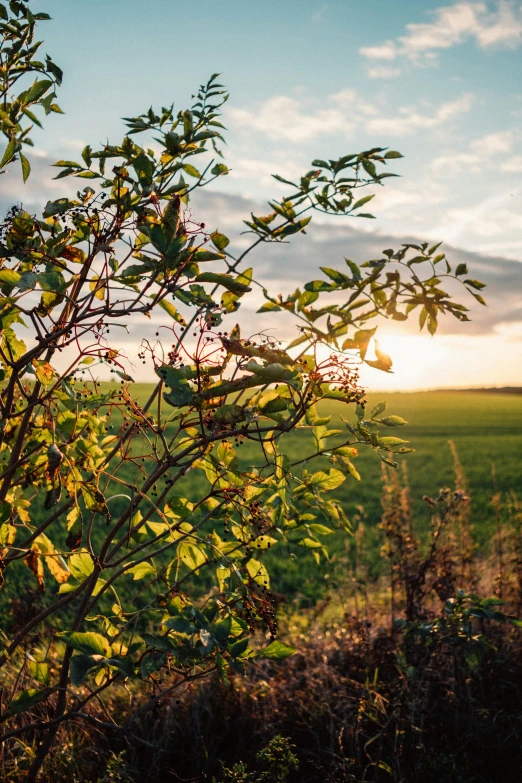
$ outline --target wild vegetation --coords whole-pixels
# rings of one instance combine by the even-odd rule
[[[217,689],[210,713],[216,721],[226,712],[234,680],[246,683],[253,666],[268,679],[274,663],[295,654],[290,626],[279,629],[278,595],[270,591],[270,568],[308,552],[319,566],[328,563],[327,539],[335,530],[358,536],[334,490],[360,478],[354,459],[366,449],[393,472],[411,444],[395,434],[407,422],[380,402],[369,406],[357,372],[361,362],[388,373],[393,363],[374,341],[375,359],[367,352],[381,319],[415,319],[433,335],[445,314],[466,322],[468,308],[455,299],[462,289],[480,303],[483,284],[469,276],[465,263],[453,268],[438,244],[404,244],[362,264],[345,258],[340,269],[321,265],[322,275],[285,296],[265,290],[256,279],[249,255],[265,242],[286,245],[293,235],[304,233],[315,212],[337,217],[369,218],[367,190],[385,185],[388,164],[402,156],[394,150],[375,148],[333,160],[316,159],[295,183],[280,178],[288,194],[270,202],[268,214],[244,220],[250,244],[235,252],[229,238],[190,210],[191,194],[229,173],[219,149],[224,140],[220,112],[228,97],[216,74],[197,90],[190,108],[162,107],[125,120],[126,134],[119,143],[83,148],[80,161],[59,160],[57,178],[88,181],[69,197],[48,202],[39,216],[23,209],[23,193],[5,218],[0,240],[0,525],[3,635],[1,655],[3,764],[6,779],[135,779],[136,774],[166,774],[162,745],[168,734],[148,735],[179,695],[205,693],[199,683],[210,678]],[[475,645],[472,616],[514,628],[517,620],[477,597],[453,592],[463,581],[472,586],[472,549],[463,489],[434,497],[431,540],[424,555],[412,534],[404,494],[390,472],[385,478],[383,530],[389,552],[394,618],[405,618],[404,667],[417,665],[407,652],[437,637],[436,651],[447,648],[446,637],[465,640],[464,664],[470,665],[469,649],[487,647],[487,633]],[[1,167],[20,162],[25,180],[31,173],[25,151],[38,106],[53,112],[62,71],[49,59],[38,61],[34,25],[47,15],[31,12],[27,2],[0,3],[2,90],[1,128],[7,143]],[[228,780],[282,781],[299,772],[289,733],[274,731],[257,750],[257,768],[214,769],[200,765],[191,775],[213,774]],[[275,325],[278,311],[294,317],[297,337],[284,346],[276,337],[242,334],[240,305],[256,286],[263,292],[261,312]],[[159,379],[145,400],[135,388],[132,363],[118,341],[118,328],[138,329],[144,317],[158,323],[155,339],[141,341],[138,358]],[[445,591],[448,610],[426,626],[428,595]],[[188,737],[179,739],[185,759],[206,757],[188,722]],[[122,754],[139,745],[148,761],[135,773]],[[324,405],[334,401],[346,409],[336,430]],[[370,758],[371,770],[394,771],[389,761]],[[361,771],[370,737],[355,759]],[[107,753],[94,738],[101,735],[112,744]],[[119,379],[118,385],[99,381],[104,375]],[[449,532],[458,529],[455,549]],[[447,571],[454,561],[462,571]]]
[[[419,543],[405,471],[383,470],[380,523],[372,530],[359,519],[346,556],[338,561],[335,583],[322,599],[305,611],[298,599],[279,602],[278,613],[285,638],[298,649],[286,662],[258,661],[231,676],[231,685],[224,689],[218,674],[200,681],[180,683],[180,690],[137,717],[132,742],[107,722],[107,714],[122,722],[128,714],[129,695],[122,682],[85,709],[93,720],[83,727],[75,723],[60,726],[56,749],[46,763],[47,778],[58,781],[142,781],[191,779],[219,783],[280,783],[332,781],[446,780],[452,782],[515,779],[520,765],[521,702],[520,627],[522,580],[520,541],[522,506],[514,492],[494,494],[488,506],[495,533],[480,553],[472,542],[473,501],[455,451],[453,483],[423,500],[433,523],[426,543]],[[2,757],[5,780],[14,777],[24,754],[13,750]],[[380,575],[371,577],[376,548],[382,553]]]

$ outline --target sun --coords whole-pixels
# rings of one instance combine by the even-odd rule
[[[447,369],[445,365],[448,353],[448,349],[444,342],[435,339],[428,335],[405,335],[387,334],[383,332],[377,339],[379,350],[389,355],[393,362],[392,373],[386,373],[376,370],[365,365],[361,368],[361,382],[370,389],[407,390],[430,388],[447,385]],[[372,339],[366,359],[375,359],[375,340]]]

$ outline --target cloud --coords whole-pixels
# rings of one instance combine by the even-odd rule
[[[45,204],[47,200],[59,198],[84,187],[85,182],[80,186],[80,180],[76,180],[72,188],[70,179],[53,180],[60,170],[51,166],[56,161],[56,157],[37,147],[35,150],[29,149],[26,153],[31,165],[31,174],[26,184],[23,183],[20,162],[11,163],[8,167],[8,172],[0,178],[0,214],[4,214],[6,210],[14,204],[21,202],[28,208],[32,210]]]
[[[305,98],[299,99],[281,95],[272,97],[255,107],[229,110],[231,124],[238,128],[245,127],[255,130],[275,140],[281,139],[297,143],[310,140],[321,135],[336,133],[351,134],[360,127],[371,133],[386,133],[390,135],[410,135],[419,130],[434,128],[443,125],[454,117],[469,111],[473,101],[473,95],[468,93],[452,101],[448,101],[436,106],[428,104],[422,109],[412,106],[399,107],[395,114],[391,114],[387,106],[370,103],[352,89],[346,89],[326,97],[323,108],[314,108],[314,100]]]
[[[522,155],[513,156],[509,161],[505,161],[501,166],[501,170],[507,172],[513,172],[515,173],[522,172]]]
[[[418,324],[414,321],[405,323],[383,322],[379,329],[394,355],[396,375],[391,377],[373,373],[364,381],[373,387],[428,387],[520,382],[520,372],[511,358],[517,346],[510,348],[507,342],[519,339],[522,320],[522,267],[518,262],[443,246],[451,265],[466,262],[471,276],[487,283],[485,294],[489,307],[482,307],[462,290],[458,290],[457,299],[471,308],[472,322],[462,324],[451,318],[440,319],[440,331],[435,338],[418,337]],[[342,224],[336,221],[321,222],[313,220],[307,231],[307,236],[295,236],[290,243],[263,245],[246,258],[244,264],[254,267],[256,278],[274,292],[288,293],[304,282],[322,277],[320,265],[346,270],[344,258],[349,257],[358,263],[380,257],[383,249],[399,247],[402,242],[419,240],[414,231],[399,238],[385,233],[364,233],[356,221],[346,221]],[[244,250],[249,237],[240,234],[246,228],[242,222],[251,213],[266,214],[266,205],[240,196],[204,190],[196,193],[191,205],[196,218],[225,232],[231,238],[230,251]],[[263,330],[283,340],[295,338],[295,319],[286,313],[260,315],[256,311],[262,302],[257,288],[253,296],[246,299],[239,311],[228,319],[228,326],[239,321],[244,334],[253,334]],[[170,321],[158,311],[149,322],[140,317],[128,320],[128,333],[123,332],[119,340],[129,359],[129,372],[144,380],[153,380],[152,368],[141,365],[137,358],[138,346],[145,336],[153,342],[159,326],[169,327]],[[411,360],[411,350],[416,346],[417,355],[431,360],[420,363]],[[168,332],[160,330],[164,343],[169,341]]]
[[[511,232],[522,233],[522,214],[507,207],[490,208],[484,209],[483,203],[476,206],[447,210],[447,221],[455,225],[455,231],[452,231],[454,242],[465,227],[466,232],[478,238],[488,238],[501,237]]]
[[[364,56],[371,60],[392,61],[397,60],[397,45],[392,41],[388,41],[380,45],[367,47],[361,47],[359,51]]]
[[[483,240],[499,239],[499,243],[507,249],[517,247],[517,243],[512,240],[512,236],[518,237],[522,230],[522,215],[515,205],[522,194],[522,185],[514,188],[504,189],[471,206],[448,209],[445,213],[442,222],[433,230],[448,241],[454,243],[459,243],[464,235],[468,244],[476,248],[480,246]],[[494,251],[498,245],[494,242]],[[507,238],[508,246],[504,244]]]
[[[421,129],[430,129],[443,125],[455,116],[461,114],[466,113],[470,110],[473,100],[473,94],[466,94],[456,100],[443,103],[428,112],[422,112],[414,107],[401,107],[396,116],[381,116],[370,119],[366,124],[367,130],[371,132],[395,135],[410,135]]]
[[[312,220],[305,236],[295,236],[289,244],[265,244],[257,255],[255,250],[246,265],[253,265],[258,279],[272,291],[288,293],[306,281],[323,277],[318,267],[325,266],[341,269],[345,268],[344,258],[348,257],[358,263],[380,257],[383,249],[400,247],[401,242],[420,242],[425,238],[415,233],[415,229],[399,237],[377,232],[367,233],[354,221],[347,221],[343,226],[334,220],[323,222]],[[475,252],[468,252],[448,244],[441,247],[441,252],[445,252],[453,267],[460,263],[467,263],[470,277],[482,280],[487,284],[484,294],[489,307],[479,306],[460,286],[456,288],[457,299],[470,307],[472,322],[463,324],[449,317],[441,320],[440,334],[472,336],[498,334],[499,325],[522,321],[522,265],[517,261],[506,259],[497,254],[493,256]],[[228,222],[230,229],[231,249],[236,241],[232,227],[235,222],[235,237],[242,229],[242,220],[247,219],[252,210],[255,214],[266,214],[266,206],[253,200],[202,191],[197,197],[195,208],[208,225],[224,226]],[[263,318],[252,311],[244,314],[252,328],[256,330],[264,325]],[[290,336],[294,321],[282,319],[281,325],[286,337]],[[408,333],[417,333],[418,327],[413,322],[411,326],[400,324],[397,328]],[[441,226],[440,237],[451,239]],[[273,325],[268,316],[266,326]],[[483,215],[477,219],[483,222]]]
[[[231,185],[245,192],[241,186],[245,185],[249,189],[253,183],[273,189],[278,187],[273,177],[276,173],[288,180],[295,181],[308,166],[310,161],[306,158],[301,162],[294,157],[290,166],[286,155],[281,161],[276,154],[272,160],[268,160],[241,156],[235,157],[231,156],[226,159],[230,169],[229,181]],[[242,182],[238,188],[238,181]]]
[[[307,110],[305,102],[286,96],[281,95],[270,98],[254,110],[233,108],[228,111],[232,121],[236,126],[249,127],[275,139],[283,139],[297,143],[309,140],[324,133],[335,132],[339,130],[350,131],[355,127],[355,123],[347,118],[346,113],[334,106],[329,108],[316,110]]]
[[[491,133],[470,142],[466,151],[451,153],[435,157],[430,165],[430,169],[435,175],[450,177],[455,176],[464,169],[468,172],[479,173],[488,168],[495,169],[498,165],[495,156],[509,154],[512,150],[515,138],[515,134],[511,131],[501,131]],[[522,157],[518,156],[501,164],[500,168],[504,171],[515,171],[522,170],[518,168],[517,163],[522,163]],[[510,165],[514,162],[514,166]]]
[[[379,45],[362,47],[359,52],[371,62],[402,63],[406,62],[415,65],[432,65],[437,63],[438,56],[441,51],[464,43],[469,40],[474,40],[481,48],[500,47],[514,49],[522,43],[522,8],[513,0],[498,0],[494,3],[476,2],[459,2],[452,5],[440,7],[431,12],[434,21],[427,23],[413,23],[406,25],[406,33],[395,40],[388,40]],[[371,67],[368,75],[376,77],[380,74]]]
[[[512,131],[500,131],[488,134],[480,138],[475,140],[470,143],[470,149],[475,153],[479,155],[491,155],[510,152],[512,148],[514,140],[514,135]]]
[[[397,77],[402,73],[401,68],[389,66],[379,66],[375,67],[368,68],[368,74],[371,78],[388,79]]]

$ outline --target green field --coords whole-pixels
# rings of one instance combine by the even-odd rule
[[[511,489],[522,494],[522,396],[511,394],[460,392],[418,392],[369,395],[370,406],[385,398],[388,402],[388,411],[401,416],[409,422],[401,431],[401,436],[409,440],[416,452],[403,457],[407,464],[412,501],[418,523],[427,516],[422,496],[436,494],[441,487],[452,486],[454,481],[453,461],[448,441],[454,441],[468,484],[468,488],[472,498],[473,518],[478,543],[483,543],[490,534],[492,514],[489,502],[494,489],[491,466],[495,466],[498,490],[504,492]],[[363,505],[371,521],[378,520],[380,513],[379,497],[380,465],[374,455],[361,453],[357,463],[363,478],[362,483],[352,482],[341,487],[346,508],[351,511],[359,504]]]
[[[441,487],[453,487],[455,482],[453,459],[449,444],[450,439],[455,444],[467,482],[467,489],[472,498],[471,515],[474,536],[479,552],[487,543],[494,529],[494,516],[490,501],[495,488],[491,466],[495,466],[497,490],[501,492],[513,490],[522,497],[522,395],[479,392],[457,392],[372,393],[368,399],[368,408],[385,399],[388,404],[387,413],[398,414],[408,421],[408,425],[392,432],[408,440],[416,452],[399,458],[407,467],[415,526],[420,536],[429,529],[429,508],[423,499],[424,495],[435,496]],[[370,546],[374,546],[373,573],[380,568],[379,542],[373,532],[380,520],[381,462],[371,450],[362,448],[355,462],[363,480],[359,482],[350,477],[333,495],[341,500],[349,517],[356,522],[364,509],[363,519],[369,534]],[[323,588],[324,570],[317,568],[309,553],[300,554],[296,560],[289,560],[280,548],[270,556],[274,589],[317,599]],[[293,460],[303,458],[311,449],[311,441],[306,432],[294,432],[281,443],[282,450]],[[321,407],[321,415],[332,414],[331,426],[349,434],[339,417],[351,417],[351,408],[332,402]],[[199,470],[186,476],[183,491],[193,498],[206,486],[206,480]],[[262,465],[262,456],[255,446],[245,443],[239,453],[244,465]],[[347,537],[344,532],[328,538],[329,549],[335,554],[333,565],[347,549]],[[132,389],[142,403],[147,399],[153,386],[137,385]],[[176,491],[181,492],[182,488],[179,484]]]
[[[407,467],[415,527],[421,538],[429,528],[429,509],[422,495],[435,496],[441,487],[454,487],[454,469],[449,439],[455,443],[472,498],[471,517],[478,552],[485,547],[494,530],[494,516],[490,501],[494,488],[491,465],[495,465],[497,488],[500,492],[515,491],[522,498],[522,395],[466,392],[420,392],[369,395],[368,408],[386,399],[388,404],[387,412],[399,415],[408,421],[408,425],[392,432],[408,440],[415,451],[399,458]],[[301,596],[312,602],[320,597],[328,586],[341,581],[346,570],[346,554],[354,539],[343,531],[324,540],[333,556],[331,565],[326,568],[330,580],[324,578],[324,565],[317,566],[310,553],[300,548],[294,560],[281,545],[268,554],[273,589],[291,596]],[[354,461],[362,477],[360,482],[350,477],[331,496],[342,501],[355,528],[362,517],[367,533],[367,549],[371,575],[376,576],[382,567],[379,553],[382,542],[377,526],[381,517],[381,462],[374,452],[361,447],[359,455]],[[301,459],[313,451],[312,440],[307,431],[301,430],[288,435],[280,447],[292,460]],[[204,474],[198,470],[189,473],[173,491],[194,499],[209,486]],[[339,417],[352,417],[352,408],[338,403],[320,405],[321,415],[332,414],[330,427],[342,430],[344,440],[349,433]],[[238,452],[244,467],[264,464],[263,455],[255,445],[246,442]],[[153,384],[135,384],[132,389],[133,396],[143,405],[153,390]],[[28,585],[32,578],[27,569],[20,565],[20,579]],[[123,511],[125,500],[113,502],[111,509],[115,515]],[[325,457],[314,464],[316,469],[328,465]],[[117,414],[113,423],[119,424]]]
[[[369,395],[369,408],[381,401],[388,400],[388,412],[402,416],[409,423],[398,434],[409,441],[415,452],[401,457],[407,468],[415,528],[420,536],[429,529],[429,508],[423,499],[423,495],[436,496],[441,487],[454,487],[455,478],[453,461],[449,441],[454,442],[462,465],[471,499],[471,519],[478,552],[485,548],[494,530],[494,513],[490,501],[495,488],[492,471],[495,465],[496,489],[501,492],[515,491],[522,498],[522,396],[511,394],[460,392],[418,392]],[[380,539],[374,532],[380,520],[381,464],[376,454],[362,448],[355,463],[363,479],[360,483],[350,477],[334,494],[344,503],[348,516],[356,521],[362,505],[364,509],[364,523],[369,533],[369,546],[374,548],[371,559],[373,574],[380,570]],[[274,563],[274,576],[282,590],[302,592],[311,598],[317,597],[323,574],[307,557],[298,563]],[[341,428],[340,416],[346,416],[346,406],[335,404],[322,407],[321,414],[332,413],[331,426]],[[340,534],[337,540],[329,539],[329,548],[334,554],[334,562],[347,548],[346,536]],[[295,453],[300,453],[299,435],[293,435],[289,440]],[[284,449],[291,455],[292,447]]]

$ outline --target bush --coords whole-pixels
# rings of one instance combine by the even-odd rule
[[[215,671],[224,686],[252,660],[285,658],[295,651],[279,639],[264,551],[308,549],[319,562],[326,554],[324,539],[334,528],[351,529],[341,506],[328,495],[350,477],[359,478],[353,460],[359,447],[372,448],[387,465],[410,448],[405,440],[382,433],[405,422],[378,405],[368,415],[357,369],[358,360],[387,372],[393,364],[375,342],[375,359],[366,356],[377,327],[368,323],[379,316],[404,321],[414,310],[432,334],[442,314],[467,321],[466,309],[441,288],[441,277],[461,283],[479,302],[482,283],[466,277],[465,264],[453,270],[438,246],[406,244],[362,265],[346,260],[342,270],[321,266],[323,276],[285,297],[263,290],[261,313],[292,313],[298,337],[283,347],[275,337],[243,337],[235,315],[257,282],[246,257],[262,243],[282,244],[306,230],[313,213],[364,218],[371,195],[359,196],[358,190],[384,185],[387,164],[401,155],[380,147],[328,161],[318,158],[297,182],[284,181],[289,195],[271,202],[269,214],[245,220],[251,245],[232,253],[229,239],[190,212],[191,193],[228,173],[219,148],[223,140],[220,111],[228,96],[216,75],[198,89],[191,107],[175,112],[173,105],[125,119],[126,134],[120,143],[84,148],[79,161],[59,160],[57,178],[76,178],[84,188],[47,204],[40,216],[14,206],[4,221],[0,246],[0,410],[0,530],[4,596],[17,602],[21,588],[32,596],[30,617],[14,616],[4,638],[0,664],[5,670],[4,740],[12,750],[10,776],[25,774],[28,783],[36,779],[62,724],[88,723],[102,730],[114,728],[111,716],[95,717],[86,708],[120,683],[127,682],[131,703],[119,734],[132,744],[139,721],[167,699]],[[32,13],[27,2],[0,3],[0,31],[5,49],[2,130],[8,141],[1,166],[20,161],[25,179],[31,167],[23,151],[29,140],[21,120],[36,123],[35,107],[59,112],[53,95],[62,73],[49,58],[44,65],[34,60],[33,25],[47,15]],[[146,400],[133,391],[132,369],[117,335],[117,326],[133,327],[154,316],[164,343],[143,338],[139,356],[159,380]],[[334,398],[356,410],[357,424],[347,424],[342,444],[332,445],[333,432],[317,410],[317,402]],[[299,427],[307,437],[295,458],[284,449],[287,436]],[[37,79],[15,98],[10,93],[21,76]],[[245,464],[236,449],[253,443],[255,456]],[[120,381],[117,387],[97,379],[102,371]],[[329,468],[314,470],[314,461],[326,454]]]

